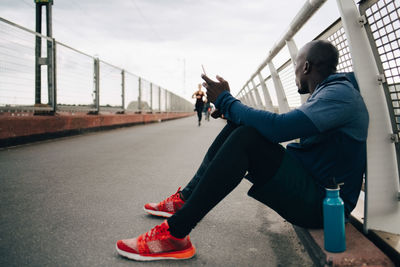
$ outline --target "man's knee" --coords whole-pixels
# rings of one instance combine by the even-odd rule
[[[233,131],[228,141],[230,145],[241,148],[243,152],[249,155],[250,159],[256,162],[260,160],[265,163],[265,160],[269,159],[275,162],[280,162],[283,157],[285,150],[280,144],[271,142],[259,133],[255,128],[248,126],[241,126]]]
[[[235,149],[240,149],[241,152],[235,152],[238,153],[243,153],[247,152],[249,147],[253,147],[257,145],[258,142],[259,144],[259,138],[258,133],[254,128],[247,126],[239,126],[231,133],[226,141],[225,140],[224,146],[233,147],[237,148]]]
[[[230,139],[234,142],[240,144],[240,145],[245,147],[257,145],[260,145],[260,143],[272,143],[262,136],[255,128],[248,126],[240,126],[231,134]]]
[[[285,149],[280,144],[271,142],[259,133],[255,128],[247,126],[242,126],[235,130],[233,144],[240,147],[242,152],[248,156],[248,170],[249,174],[246,178],[253,183],[263,183],[268,178],[273,176],[277,171],[283,159],[285,153]]]
[[[257,137],[255,138],[261,137],[261,136],[258,131],[254,128],[249,126],[240,126],[232,133],[232,137],[239,138],[240,138]]]

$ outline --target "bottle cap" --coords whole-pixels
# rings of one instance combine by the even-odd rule
[[[335,190],[340,189],[340,185],[341,186],[345,183],[339,183],[339,185],[336,181],[335,177],[331,177],[333,178],[328,179],[328,182],[326,186],[327,189],[331,189]]]

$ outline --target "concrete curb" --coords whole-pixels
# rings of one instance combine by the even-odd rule
[[[302,242],[313,261],[316,266],[392,266],[396,265],[377,247],[351,224],[349,222],[346,226],[346,251],[341,253],[331,253],[324,250],[323,229],[307,229],[296,226],[293,226],[295,231]]]

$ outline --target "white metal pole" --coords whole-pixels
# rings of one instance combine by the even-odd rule
[[[139,76],[138,81],[138,112],[142,113],[140,112],[142,112],[142,102],[141,104],[142,98],[142,80]]]
[[[242,89],[240,92],[240,100],[241,100],[243,104],[247,105],[247,101],[244,93]]]
[[[154,113],[153,112],[153,83],[150,82],[150,112]]]
[[[272,100],[263,77],[261,73],[259,71],[258,76],[263,91],[264,99],[266,104],[265,106],[266,110],[271,111],[269,112],[274,112]]]
[[[251,106],[253,107],[257,107],[257,103],[255,98],[252,92],[252,90],[249,85],[248,83],[247,86],[249,97],[251,102]]]
[[[286,45],[289,51],[289,52],[293,66],[294,66],[294,62],[295,63],[298,51],[298,50],[297,46],[292,38],[288,39],[290,40],[286,40]]]
[[[125,112],[125,70],[122,69],[121,72],[121,97],[122,111]]]
[[[364,26],[359,23],[360,16],[354,1],[344,0],[337,0],[338,6],[347,38],[353,62],[353,68],[363,97],[369,111],[370,120],[367,144],[367,170],[364,227],[365,230],[372,229],[380,230],[393,233],[400,234],[400,203],[398,199],[399,186],[398,171],[396,156],[395,146],[389,137],[392,135],[392,126],[382,85],[378,78],[380,74],[374,58],[373,53]]]
[[[247,89],[246,87],[245,94],[247,104],[246,105],[250,106],[254,105],[252,103],[251,95],[250,97],[250,92],[247,91]]]
[[[269,62],[268,65],[271,75],[274,85],[276,91],[279,108],[279,113],[286,113],[290,111],[288,103],[284,90],[283,86],[280,79],[279,75],[272,62]]]
[[[244,94],[244,92],[243,87],[239,92],[237,96],[240,101],[244,104],[246,104],[245,100],[246,101]]]
[[[100,111],[100,63],[99,58],[94,58],[94,96],[95,94],[94,104],[96,111],[94,112],[99,113]]]
[[[262,103],[260,95],[256,86],[256,82],[255,84],[254,79],[252,79],[251,82],[252,82],[253,90],[255,94],[257,105],[255,106],[259,109],[264,109],[263,103]]]
[[[161,112],[161,88],[162,87],[158,86],[158,112]]]

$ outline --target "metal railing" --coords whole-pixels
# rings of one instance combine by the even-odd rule
[[[21,110],[36,111],[40,110],[57,111],[77,111],[98,113],[102,111],[121,112],[188,112],[193,111],[193,103],[137,75],[73,48],[54,39],[37,33],[0,17],[0,111]],[[42,66],[39,73],[41,82],[40,90],[35,89],[35,62],[35,41],[38,37],[42,51],[51,50],[50,58],[39,58]]]
[[[367,143],[368,152],[367,159],[368,164],[365,184],[364,211],[364,230],[373,229],[400,234],[400,195],[399,180],[400,145],[399,141],[400,121],[400,2],[393,0],[368,0],[360,1],[358,8],[352,0],[336,0],[340,14],[340,18],[314,39],[321,39],[328,40],[338,48],[339,52],[338,72],[350,72],[354,71],[370,115],[369,137]],[[293,64],[298,50],[293,38],[320,7],[324,4],[327,0],[306,1],[302,8],[290,24],[289,28],[275,44],[266,58],[238,93],[237,97],[246,104],[261,109],[283,113],[304,103],[307,97],[301,98],[294,83],[295,77]],[[277,69],[271,61],[286,47],[291,57],[280,66]],[[276,102],[276,106],[271,105]]]

